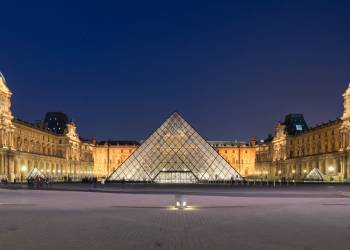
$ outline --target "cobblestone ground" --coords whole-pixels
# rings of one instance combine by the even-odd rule
[[[192,207],[186,210],[175,210],[172,206],[174,202],[174,195],[146,194],[115,194],[65,191],[0,190],[0,250],[23,249],[44,250],[81,249],[240,249],[300,249],[304,250],[317,249],[350,249],[350,198],[345,196],[323,197],[246,197],[203,196],[186,196],[187,200]]]

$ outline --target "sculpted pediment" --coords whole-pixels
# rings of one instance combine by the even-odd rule
[[[341,126],[340,129],[340,130],[344,132],[345,131],[346,131],[350,130],[350,120],[347,120],[343,121]]]
[[[8,87],[6,83],[6,81],[2,73],[0,71],[0,91],[8,94],[11,94],[11,92]]]

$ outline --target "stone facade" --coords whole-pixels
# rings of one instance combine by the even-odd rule
[[[99,178],[108,176],[116,170],[140,145],[140,143],[135,141],[108,141],[106,142],[100,142],[95,144],[94,151],[94,174]],[[251,177],[256,175],[255,163],[256,149],[255,144],[249,144],[225,141],[225,142],[210,141],[209,143],[222,157],[244,177]]]
[[[10,181],[24,181],[29,173],[33,168],[37,168],[46,176],[57,180],[61,180],[65,177],[76,179],[93,175],[93,150],[94,144],[82,141],[76,131],[76,126],[73,122],[68,124],[65,133],[61,135],[55,134],[37,126],[14,118],[11,111],[11,103],[10,99],[12,94],[7,85],[4,77],[0,74],[0,171],[0,179],[6,179]]]
[[[108,141],[96,143],[93,151],[94,159],[94,175],[99,178],[107,177],[117,169],[130,155],[136,151],[140,144],[138,142],[126,141]]]
[[[279,179],[283,178],[288,179],[303,180],[310,171],[315,168],[319,169],[328,181],[345,181],[349,179],[350,167],[350,159],[348,160],[350,152],[350,85],[344,94],[344,111],[342,117],[336,120],[311,128],[306,131],[296,135],[288,135],[285,124],[281,123],[277,125],[274,137],[264,143],[260,143],[257,147],[257,158],[256,167],[261,172],[268,172],[268,177],[272,179],[274,178]]]
[[[209,142],[214,149],[233,167],[240,173],[242,177],[248,178],[257,175],[257,171],[255,167],[256,157],[256,150],[255,141],[248,144],[244,143],[230,142]]]
[[[64,133],[54,133],[42,127],[14,118],[11,111],[11,93],[2,74],[0,72],[0,179],[15,180],[25,180],[29,172],[35,167],[46,176],[59,180],[69,177],[73,179],[80,179],[84,177],[93,176],[100,178],[109,176],[132,154],[137,150],[141,143],[136,141],[116,141],[90,142],[80,139],[73,122],[68,123]],[[310,171],[316,168],[330,181],[349,181],[350,170],[350,85],[343,95],[344,101],[344,112],[340,118],[312,128],[302,125],[293,125],[294,130],[301,133],[290,134],[291,124],[281,122],[277,124],[274,135],[264,141],[257,143],[255,139],[248,144],[237,142],[220,141],[220,142],[211,141],[207,142],[234,168],[244,177],[249,178],[280,179],[284,178],[298,180],[303,180]],[[297,115],[298,119],[303,116]],[[293,115],[288,117],[293,119]]]

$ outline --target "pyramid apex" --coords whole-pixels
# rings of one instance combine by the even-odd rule
[[[180,113],[178,111],[174,111],[171,116],[178,116],[182,117]]]
[[[108,177],[108,181],[129,181],[165,183],[206,183],[213,181],[242,180],[241,176],[214,148],[210,146],[206,140],[202,137],[184,119],[179,116],[178,112],[174,112],[141,146]]]

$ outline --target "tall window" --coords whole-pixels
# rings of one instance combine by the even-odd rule
[[[0,98],[0,109],[1,111],[5,111],[5,107],[6,101],[5,96],[1,95]]]

